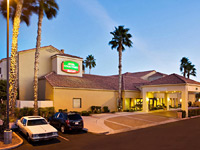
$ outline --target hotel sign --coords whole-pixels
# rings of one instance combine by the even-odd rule
[[[77,62],[69,61],[63,61],[62,64],[62,68],[61,66],[62,71],[66,72],[67,73],[71,73],[75,74],[80,72],[80,67],[78,63]]]

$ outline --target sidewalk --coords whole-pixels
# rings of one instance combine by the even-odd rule
[[[12,143],[10,144],[4,144],[3,135],[4,134],[0,134],[0,150],[6,150],[15,148],[23,144],[23,140],[14,132],[13,131],[12,138]]]

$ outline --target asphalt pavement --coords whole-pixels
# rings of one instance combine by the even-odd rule
[[[131,150],[135,149],[144,150],[148,149],[149,150],[200,150],[199,144],[200,130],[200,118],[194,118],[192,119],[184,120],[176,122],[155,126],[136,130],[117,134],[109,135],[101,135],[84,132],[76,132],[63,134],[59,133],[60,137],[54,140],[48,141],[38,142],[31,144],[28,143],[20,133],[24,141],[24,144],[16,149],[21,150],[65,150],[63,149],[72,150],[115,150]]]

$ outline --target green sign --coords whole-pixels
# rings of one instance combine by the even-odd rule
[[[77,62],[69,61],[63,61],[62,64],[62,71],[69,73],[79,73],[80,69],[79,64]]]

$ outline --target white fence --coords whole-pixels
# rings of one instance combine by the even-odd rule
[[[34,101],[32,100],[27,101],[29,100],[24,101],[26,100],[17,100],[16,106],[19,108],[29,107],[32,108],[34,107]],[[53,107],[53,101],[38,101],[38,107]]]

